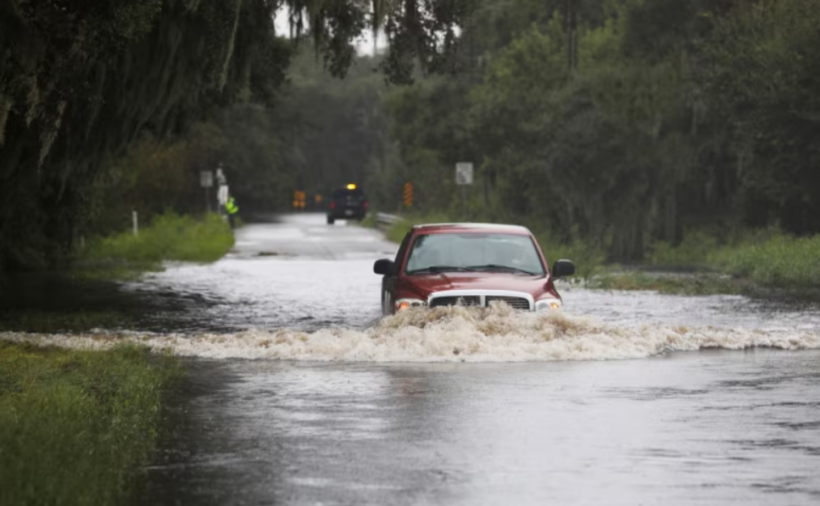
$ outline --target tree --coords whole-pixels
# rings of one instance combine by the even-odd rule
[[[272,14],[283,5],[291,7],[297,32],[309,32],[320,55],[334,74],[343,75],[352,61],[354,39],[364,31],[372,3],[361,0],[325,1],[284,0],[125,0],[117,2],[82,0],[67,3],[60,0],[1,0],[0,9],[0,164],[0,270],[56,264],[65,259],[81,226],[79,219],[92,204],[94,184],[144,131],[161,140],[184,134],[191,124],[216,117],[219,110],[239,101],[275,105],[290,57],[291,44],[275,36]],[[411,54],[426,68],[433,69],[439,55],[449,52],[456,42],[449,37],[443,45],[431,43],[442,33],[452,33],[467,3],[449,0],[406,1],[387,4],[385,28],[393,39],[390,57],[402,62]],[[400,67],[385,65],[388,76],[396,80],[406,79]],[[404,46],[399,40],[411,40],[415,43]]]
[[[789,231],[802,234],[820,232],[820,225],[815,218],[820,212],[820,148],[817,140],[820,136],[820,66],[815,55],[820,46],[820,33],[816,30],[820,19],[820,4],[809,0],[767,0],[740,5],[718,23],[715,35],[703,48],[707,64],[703,73],[703,89],[716,111],[725,116],[731,128],[732,148],[737,172],[741,178],[742,202],[747,223],[758,226],[778,224]]]

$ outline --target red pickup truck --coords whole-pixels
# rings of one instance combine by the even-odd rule
[[[374,272],[384,276],[382,282],[382,312],[386,315],[411,307],[434,307],[451,305],[488,306],[494,301],[503,301],[515,309],[530,311],[548,310],[562,308],[563,302],[553,283],[553,279],[574,274],[575,266],[569,260],[557,260],[550,272],[543,254],[531,232],[523,226],[468,223],[416,225],[407,233],[394,260],[381,259],[374,263]]]

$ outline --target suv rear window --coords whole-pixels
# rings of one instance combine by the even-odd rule
[[[338,189],[333,194],[333,199],[343,199],[349,196],[355,197],[362,198],[364,195],[362,191],[358,189],[353,190],[343,189]]]

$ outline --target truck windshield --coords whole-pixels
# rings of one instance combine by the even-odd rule
[[[545,269],[540,256],[531,238],[525,235],[494,233],[438,233],[418,236],[412,244],[406,268],[406,274],[425,274],[449,271],[470,271],[505,272],[536,275],[545,275]]]

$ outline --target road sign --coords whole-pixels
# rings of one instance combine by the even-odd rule
[[[306,192],[296,190],[298,191],[294,191],[294,195],[293,206],[294,210],[304,210],[305,206]]]
[[[409,182],[405,183],[403,188],[404,192],[404,196],[403,200],[405,207],[411,207],[413,203],[413,184]]]
[[[213,171],[200,171],[200,185],[204,188],[209,188],[213,186]]]
[[[456,164],[456,185],[473,185],[473,164],[470,162],[462,162]]]

